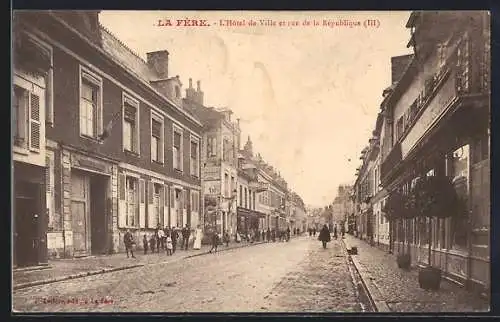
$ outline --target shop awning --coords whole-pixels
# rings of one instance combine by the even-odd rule
[[[240,216],[250,217],[257,218],[265,218],[266,216],[266,214],[253,210],[248,209],[240,207],[237,207],[237,215]]]

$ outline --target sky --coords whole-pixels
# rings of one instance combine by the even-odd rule
[[[361,164],[360,151],[368,144],[382,100],[382,92],[391,82],[390,57],[412,53],[406,46],[410,35],[405,25],[410,13],[403,11],[308,12],[194,11],[101,11],[100,22],[144,60],[147,52],[165,49],[169,51],[169,76],[179,75],[185,90],[191,77],[194,84],[200,79],[206,106],[232,108],[235,118],[240,118],[243,145],[250,134],[255,152],[259,152],[265,161],[277,169],[288,183],[290,189],[298,193],[308,205],[321,207],[331,203],[336,195],[338,185],[354,183],[355,169]],[[204,19],[209,26],[177,26],[177,19]],[[158,26],[158,20],[171,22],[172,26]],[[375,22],[373,27],[363,27],[368,19]],[[244,26],[235,26],[234,21],[239,21]],[[328,26],[325,21],[340,24]]]

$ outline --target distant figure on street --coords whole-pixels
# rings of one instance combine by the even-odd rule
[[[309,235],[311,238],[312,234],[312,228],[308,228]]]
[[[160,248],[163,250],[165,249],[164,241],[165,242],[164,238],[165,234],[164,231],[158,223],[157,234],[157,238],[158,244],[157,251],[159,254]]]
[[[317,233],[315,226],[313,229],[313,235],[315,238],[316,235],[316,231]],[[328,227],[327,226],[327,228],[328,228]]]
[[[151,253],[154,253],[155,252],[156,240],[156,235],[154,234],[152,235],[151,236],[149,241],[150,245]]]
[[[185,226],[182,230],[182,244],[184,248],[184,250],[188,250],[189,239],[190,235],[190,230],[188,226],[189,225],[185,225]]]
[[[274,242],[276,241],[276,229],[273,229],[271,233],[271,237],[273,243]]]
[[[171,235],[172,234],[168,233],[166,239],[166,248],[167,256],[171,256],[172,255],[173,245]]]
[[[178,235],[178,230],[174,227],[172,230],[171,234],[172,242],[172,246],[173,246],[172,250],[172,254],[175,253],[177,245]]]
[[[327,243],[331,241],[330,231],[329,230],[326,224],[325,224],[319,234],[319,235],[318,239],[322,242],[323,248],[326,249],[326,247]]]
[[[197,249],[195,250],[201,249],[201,241],[203,236],[202,235],[202,228],[201,230],[200,225],[198,225],[196,230],[195,233],[195,239],[193,249]]]
[[[128,229],[124,235],[124,244],[126,249],[127,257],[128,259],[129,257],[129,251],[130,253],[132,258],[135,258],[133,251],[135,244],[134,238],[130,231]]]
[[[335,225],[333,229],[333,234],[335,239],[337,239],[337,226]]]
[[[288,227],[286,233],[286,237],[288,242],[289,241],[291,236],[291,232],[290,227]]]
[[[145,233],[143,236],[143,244],[144,254],[147,254],[148,250],[148,246],[149,240],[148,242],[147,236]]]
[[[219,236],[217,232],[215,231],[214,230],[212,237],[212,246],[210,250],[209,249],[209,253],[212,253],[213,250],[216,254],[219,241]]]
[[[270,228],[268,228],[266,234],[266,241],[269,242],[270,242],[271,235],[271,231]]]
[[[226,245],[227,248],[229,246],[230,238],[229,232],[227,229],[224,234],[224,239],[223,237],[224,242]]]
[[[341,227],[341,235],[343,239],[345,235],[345,228],[343,224]]]

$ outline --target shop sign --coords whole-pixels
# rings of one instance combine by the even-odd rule
[[[72,167],[80,168],[85,170],[85,169],[93,171],[96,171],[108,174],[111,174],[111,170],[109,166],[100,161],[88,157],[77,155],[72,155],[71,158],[71,163]]]
[[[204,194],[207,195],[216,196],[220,195],[220,181],[205,181],[204,184]]]

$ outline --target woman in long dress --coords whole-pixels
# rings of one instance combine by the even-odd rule
[[[198,225],[196,230],[195,233],[195,237],[193,249],[201,249],[202,231],[199,225]]]

